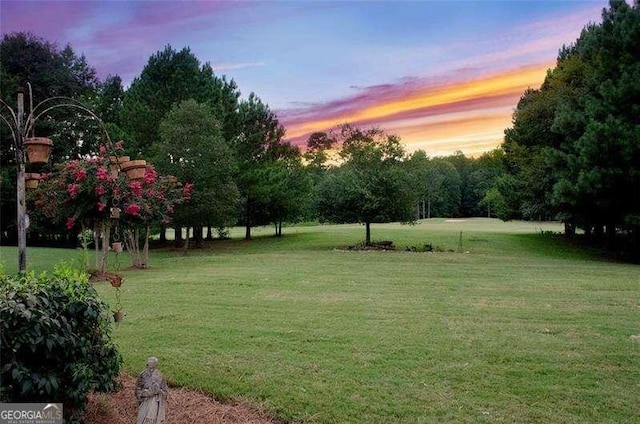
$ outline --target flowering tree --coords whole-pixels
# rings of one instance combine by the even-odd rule
[[[99,273],[105,273],[110,244],[111,232],[119,235],[120,225],[125,236],[132,233],[137,236],[140,228],[147,228],[144,253],[144,260],[140,256],[138,239],[131,237],[124,239],[132,256],[133,265],[143,267],[148,263],[148,227],[155,222],[168,222],[174,206],[190,197],[191,186],[180,184],[175,177],[167,176],[161,178],[151,165],[147,165],[142,180],[130,180],[124,172],[120,172],[117,156],[109,156],[107,148],[102,146],[98,155],[69,161],[59,166],[57,172],[41,175],[40,184],[31,196],[34,202],[34,216],[48,219],[56,223],[64,224],[69,231],[80,226],[83,235],[88,228],[93,231],[96,253],[96,267]],[[117,142],[113,153],[119,154],[122,150],[122,142]]]
[[[193,184],[187,183],[183,185],[173,176],[159,176],[157,172],[153,166],[148,165],[145,171],[144,178],[139,181],[130,181],[127,186],[125,201],[122,205],[124,214],[121,223],[123,228],[124,240],[128,251],[131,255],[133,267],[143,268],[147,267],[149,260],[148,252],[151,225],[157,223],[169,224],[171,220],[175,205],[190,200]],[[140,239],[142,239],[144,248],[140,249]],[[144,236],[140,235],[140,230],[144,230]]]

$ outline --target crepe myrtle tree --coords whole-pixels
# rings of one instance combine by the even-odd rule
[[[29,194],[30,215],[35,220],[47,220],[59,225],[64,225],[67,231],[78,231],[82,234],[92,233],[95,241],[97,273],[105,274],[111,236],[122,230],[123,234],[133,233],[137,236],[140,228],[147,228],[155,222],[169,221],[175,205],[189,199],[192,186],[187,184],[183,186],[175,177],[158,175],[153,166],[147,165],[143,179],[130,181],[124,172],[120,172],[116,164],[116,156],[108,155],[122,150],[122,142],[117,142],[114,152],[109,152],[106,146],[100,146],[98,154],[68,161],[60,164],[56,172],[42,174],[37,188]],[[127,243],[128,251],[132,254],[133,266],[142,266],[148,262],[148,258],[140,257],[137,239],[130,238]],[[88,244],[86,239],[82,246],[86,249]],[[148,248],[144,253],[148,257]]]

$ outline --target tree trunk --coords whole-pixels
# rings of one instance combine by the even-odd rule
[[[136,229],[129,229],[124,232],[124,240],[126,248],[130,256],[132,262],[132,266],[136,268],[142,268],[142,262],[140,254],[139,241],[139,231],[136,227]]]
[[[598,240],[602,240],[604,233],[604,228],[603,224],[597,223],[594,227],[594,237]]]
[[[100,265],[100,246],[99,244],[101,240],[101,229],[100,225],[96,223],[94,227],[94,240],[95,262],[95,269],[99,271]]]
[[[207,227],[207,232],[206,239],[207,241],[211,241],[213,240],[212,227],[213,226],[209,225]]]
[[[430,219],[431,217],[431,201],[430,197],[427,201],[427,218]]]
[[[366,246],[370,246],[371,244],[371,237],[370,224],[371,223],[367,222],[365,224],[366,229],[365,244]]]
[[[159,240],[162,245],[166,244],[167,240],[166,235],[166,233],[167,228],[165,224],[161,225]]]
[[[565,222],[564,225],[564,230],[565,236],[569,237],[573,237],[575,234],[575,226],[573,223],[569,222]]]
[[[182,227],[180,226],[175,226],[174,229],[175,234],[174,239],[174,247],[181,247],[183,239],[182,234]]]
[[[246,218],[245,240],[250,240],[251,238],[251,205],[249,200],[247,200],[246,207]]]
[[[87,231],[83,223],[81,226],[81,237],[80,237],[82,249],[83,249],[82,256],[82,266],[85,271],[88,270],[89,266],[89,256],[88,247],[89,241],[87,235]]]
[[[183,250],[186,252],[187,251],[189,247],[190,233],[190,228],[192,227],[187,226],[186,229],[186,235],[183,246]]]
[[[151,227],[147,226],[145,232],[145,239],[143,247],[141,264],[143,268],[147,268],[149,264],[149,244],[150,232],[150,228]]]
[[[195,226],[193,227],[194,235],[194,242],[196,247],[200,247],[202,246],[203,238],[202,236],[203,232],[203,227],[201,226]]]

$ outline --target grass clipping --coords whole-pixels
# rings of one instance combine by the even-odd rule
[[[279,422],[272,419],[264,412],[241,402],[229,403],[231,404],[217,402],[204,393],[182,388],[170,388],[169,392],[166,423],[238,423],[271,424]],[[123,374],[118,378],[122,385],[119,391],[109,394],[103,394],[93,393],[89,395],[85,423],[90,424],[126,424],[135,423],[137,418],[137,404],[134,393],[137,379],[129,375]]]

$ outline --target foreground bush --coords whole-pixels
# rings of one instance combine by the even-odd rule
[[[61,402],[64,406],[65,422],[77,422],[82,418],[89,390],[106,392],[114,390],[122,359],[111,339],[107,305],[100,300],[96,291],[88,282],[86,275],[80,274],[63,267],[57,267],[52,274],[17,276],[0,275],[0,355],[2,359],[0,401],[7,402]]]

